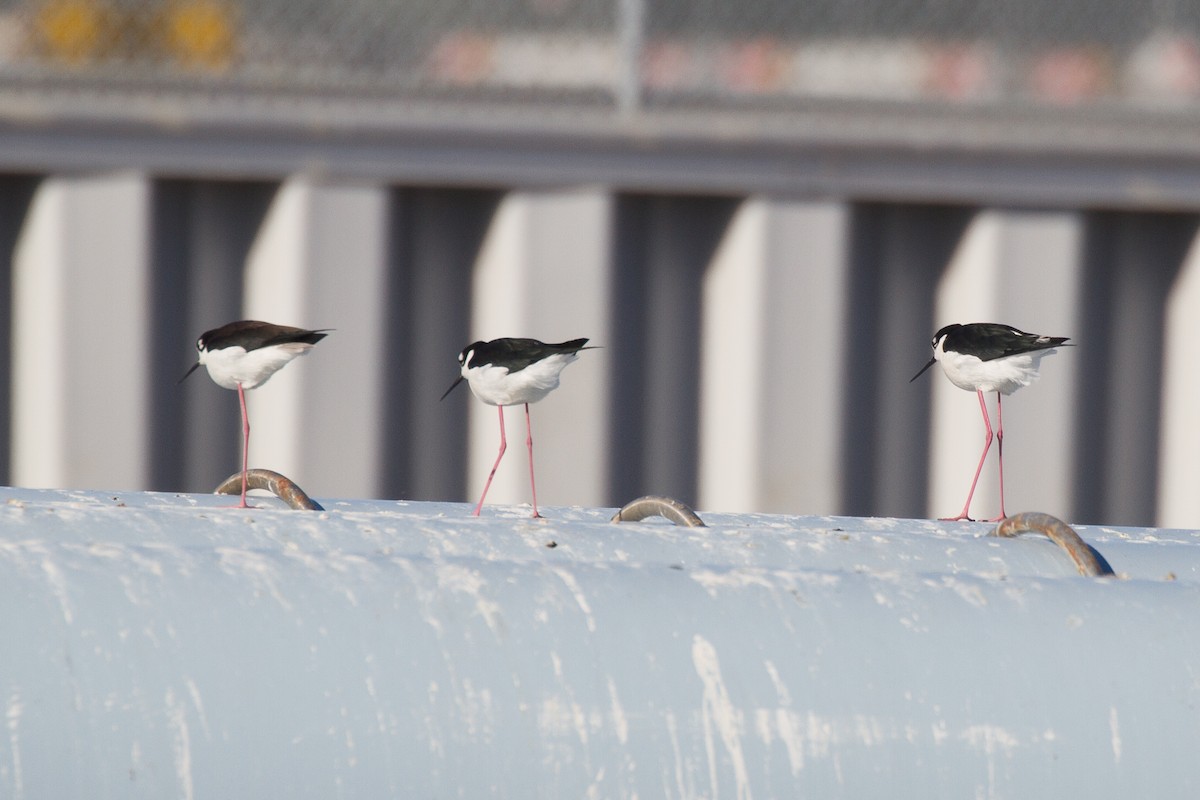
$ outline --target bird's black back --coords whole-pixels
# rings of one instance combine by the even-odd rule
[[[587,338],[582,338],[560,343],[545,343],[538,340],[525,338],[502,338],[485,342],[477,341],[465,347],[458,358],[462,364],[473,350],[469,367],[477,367],[491,365],[507,368],[511,374],[517,372],[535,363],[555,354],[572,354],[586,348]]]
[[[1010,326],[996,323],[972,323],[968,324],[953,324],[943,327],[934,336],[935,346],[938,339],[945,335],[943,350],[971,354],[984,361],[1061,346],[1068,342],[1069,337],[1042,336],[1021,331]]]
[[[329,329],[310,330],[252,320],[243,320],[230,323],[202,334],[198,341],[198,346],[210,349],[222,349],[228,347],[241,347],[247,352],[264,347],[289,343],[315,344],[325,337]]]

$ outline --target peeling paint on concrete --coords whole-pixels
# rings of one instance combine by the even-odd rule
[[[1184,765],[1200,745],[1193,709],[1200,705],[1200,636],[1193,619],[1200,602],[1200,534],[1081,527],[1080,531],[1128,580],[1081,580],[1044,540],[985,540],[988,525],[703,513],[709,529],[684,529],[661,523],[609,525],[609,509],[547,509],[547,521],[531,524],[520,509],[497,508],[489,520],[472,519],[468,505],[330,500],[320,515],[266,507],[248,513],[220,507],[222,497],[141,494],[114,495],[0,489],[0,604],[5,640],[23,645],[0,649],[0,685],[7,735],[0,738],[0,797],[76,796],[83,781],[92,800],[145,796],[495,796],[693,798],[920,796],[1030,797],[1072,765],[1071,787],[1092,797],[1200,792]],[[229,787],[230,763],[253,763]],[[1065,663],[1087,665],[1060,682]]]

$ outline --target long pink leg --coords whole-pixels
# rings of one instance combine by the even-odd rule
[[[958,516],[951,518],[941,518],[945,521],[971,520],[968,514],[971,501],[988,452],[993,440],[993,432],[987,412],[984,396],[981,390],[976,390],[986,428],[985,446],[972,481],[966,502],[963,509]]]
[[[1000,521],[1006,518],[1004,498],[1003,444],[1003,437],[1002,408],[1001,404],[1002,396],[998,391],[997,396],[997,424],[996,435],[998,451],[999,473],[1000,501],[1000,515],[990,521],[995,522]]]
[[[242,484],[241,501],[237,508],[248,508],[247,499],[248,448],[249,444],[250,428],[244,390],[242,384],[238,382],[238,393],[243,425],[243,445]]]
[[[506,440],[504,418],[504,410],[503,406],[497,406],[499,414],[500,436],[501,439],[499,451],[486,483],[479,501],[474,512],[474,516],[479,516],[492,480],[503,456],[506,450]]]
[[[533,445],[529,406],[526,402],[525,407],[527,426],[527,445],[529,456],[529,466],[533,504],[533,518],[540,518],[541,516],[538,511],[534,473]]]

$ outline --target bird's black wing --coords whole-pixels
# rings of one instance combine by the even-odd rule
[[[1024,332],[1010,326],[994,323],[974,323],[960,326],[947,334],[943,349],[948,351],[969,352],[984,361],[1061,346],[1068,341],[1069,337],[1058,337],[1044,336]]]
[[[218,328],[205,332],[200,338],[208,347],[240,347],[248,352],[263,347],[294,342],[314,344],[326,336],[329,329],[312,330],[280,325],[254,320],[242,320],[229,323]]]
[[[331,329],[325,329],[311,330],[294,328],[280,334],[265,342],[263,346],[267,346],[288,343],[302,343],[314,345],[324,338]]]
[[[477,344],[473,348],[475,352],[471,362],[472,367],[490,365],[508,368],[510,374],[520,371],[534,363],[556,354],[572,354],[586,348],[587,338],[582,338],[560,343],[545,343],[538,340],[525,338],[503,338]]]

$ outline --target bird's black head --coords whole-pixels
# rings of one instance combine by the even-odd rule
[[[958,324],[950,324],[938,330],[931,339],[931,346],[934,351],[934,356],[908,381],[911,383],[921,376],[926,371],[936,363],[938,346],[944,341],[946,337],[962,326]]]
[[[959,324],[950,324],[938,330],[931,339],[931,348],[936,349],[940,341],[953,332],[963,326]]]
[[[474,356],[477,348],[484,344],[482,341],[476,341],[464,348],[458,355],[458,360],[461,367],[468,367]],[[450,386],[443,394],[439,400],[443,399],[464,380],[464,376],[460,374]]]
[[[463,349],[458,356],[458,360],[461,366],[469,366],[471,361],[473,358],[476,351],[485,342],[477,341],[470,344]]]

